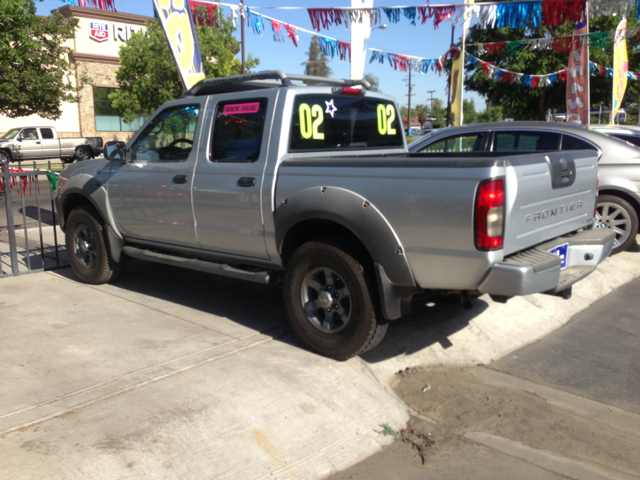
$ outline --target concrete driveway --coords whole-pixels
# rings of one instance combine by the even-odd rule
[[[0,279],[0,478],[121,479],[126,478],[181,479],[228,478],[321,478],[361,460],[391,440],[377,433],[383,423],[399,428],[408,418],[407,409],[390,388],[395,372],[409,366],[488,363],[555,330],[576,313],[610,291],[640,275],[640,254],[626,252],[609,260],[575,288],[571,301],[540,295],[511,300],[507,305],[495,304],[483,296],[470,312],[450,303],[416,301],[414,314],[393,323],[386,339],[376,350],[346,362],[336,362],[305,351],[286,325],[280,290],[144,262],[131,262],[124,276],[114,284],[97,287],[80,284],[70,270]]]

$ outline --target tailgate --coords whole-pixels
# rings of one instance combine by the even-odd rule
[[[506,181],[506,211],[504,241],[504,256],[508,255],[591,225],[596,203],[597,175],[597,153],[592,151],[572,151],[518,156],[505,159]]]

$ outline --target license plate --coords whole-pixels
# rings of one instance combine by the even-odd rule
[[[561,270],[565,268],[566,268],[567,264],[568,242],[564,244],[559,246],[554,248],[555,249],[548,250],[549,253],[559,256],[561,260]]]

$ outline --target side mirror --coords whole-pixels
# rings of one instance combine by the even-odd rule
[[[23,141],[23,137],[21,133],[17,138],[17,140],[21,142]]]
[[[119,161],[124,163],[126,159],[126,146],[125,142],[119,141],[110,141],[105,144],[104,149],[104,157],[109,160]]]

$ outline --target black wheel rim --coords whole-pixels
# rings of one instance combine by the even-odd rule
[[[95,266],[97,259],[94,237],[88,226],[84,225],[80,225],[76,227],[74,234],[74,251],[78,261],[82,267],[89,269]]]
[[[326,333],[337,333],[344,329],[352,318],[352,296],[349,288],[334,269],[326,267],[320,267],[314,269],[307,274],[302,285],[301,300],[304,314],[309,322],[316,328]]]
[[[77,157],[78,161],[84,161],[89,159],[90,157],[89,153],[85,150],[80,150],[78,153]]]

